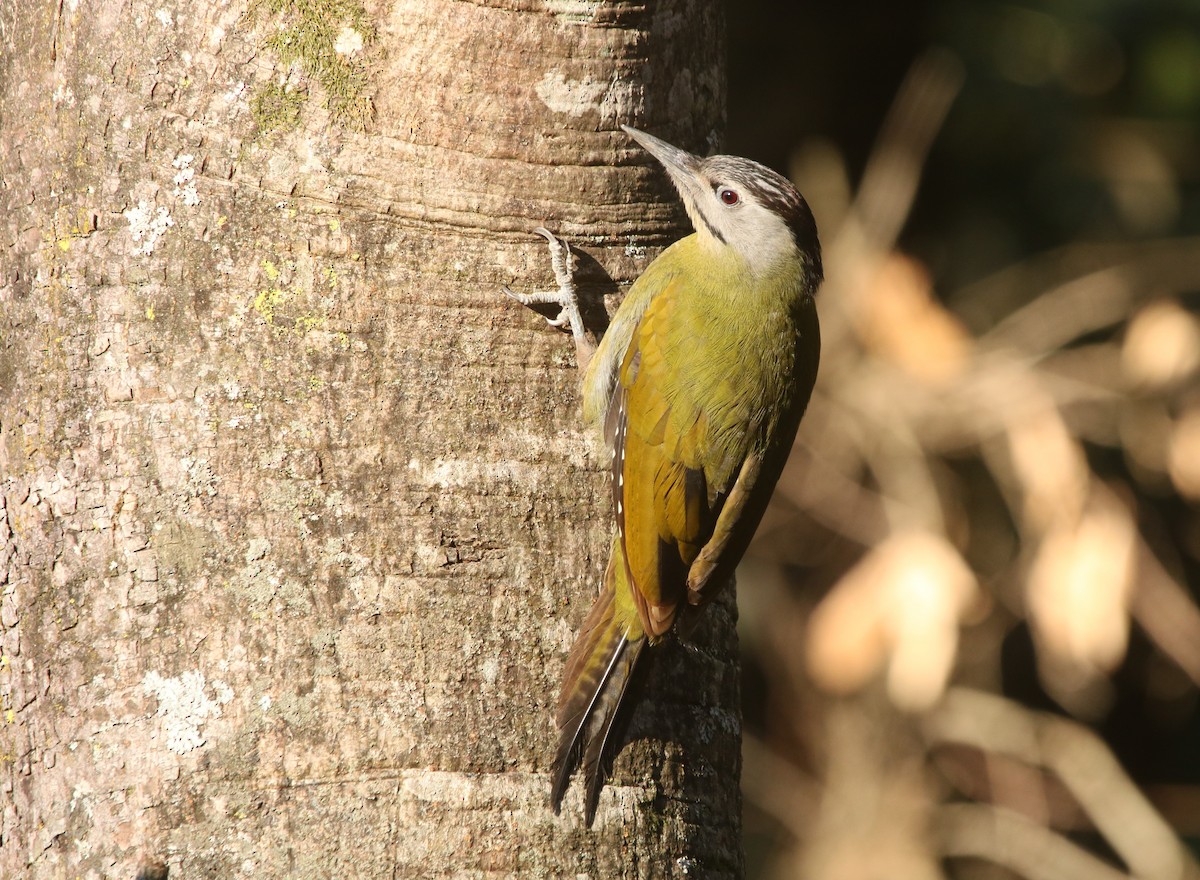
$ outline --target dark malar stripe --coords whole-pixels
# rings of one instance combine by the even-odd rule
[[[723,244],[728,244],[723,234],[714,227],[702,211],[697,210],[696,212],[700,217],[709,233],[715,238]]]

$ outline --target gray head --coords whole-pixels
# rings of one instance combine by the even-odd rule
[[[821,256],[815,221],[806,201],[786,178],[761,164],[744,158],[720,155],[702,159],[632,127],[621,127],[657,159],[665,168],[682,197],[688,214],[699,236],[711,247],[730,247],[743,258],[752,272],[762,275],[791,261],[799,258],[818,281],[821,276]]]

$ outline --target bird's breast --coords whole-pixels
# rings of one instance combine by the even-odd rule
[[[678,319],[665,332],[663,356],[667,362],[666,371],[672,378],[665,393],[678,400],[667,400],[673,410],[698,412],[703,431],[702,452],[707,477],[712,485],[727,486],[750,451],[766,447],[782,416],[790,409],[795,395],[795,368],[799,348],[803,343],[786,290],[757,289],[742,282],[735,290],[713,284],[720,276],[712,275],[697,284],[697,295],[680,298]]]

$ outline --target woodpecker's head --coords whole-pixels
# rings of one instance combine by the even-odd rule
[[[700,158],[629,126],[621,127],[663,165],[683,199],[688,214],[698,234],[711,246],[731,248],[742,257],[754,274],[766,274],[798,259],[818,283],[821,277],[821,256],[815,221],[806,201],[788,180],[771,169],[748,159],[722,155]]]

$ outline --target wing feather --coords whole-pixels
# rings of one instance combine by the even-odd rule
[[[786,401],[757,399],[749,388],[733,388],[713,363],[714,351],[699,344],[706,333],[716,339],[724,328],[704,323],[702,298],[676,276],[647,304],[618,369],[607,419],[608,434],[614,448],[612,480],[619,535],[639,617],[652,641],[669,630],[680,603],[701,604],[726,582],[753,535],[786,459],[815,378],[819,341],[811,300],[798,317],[803,346],[784,380]]]

